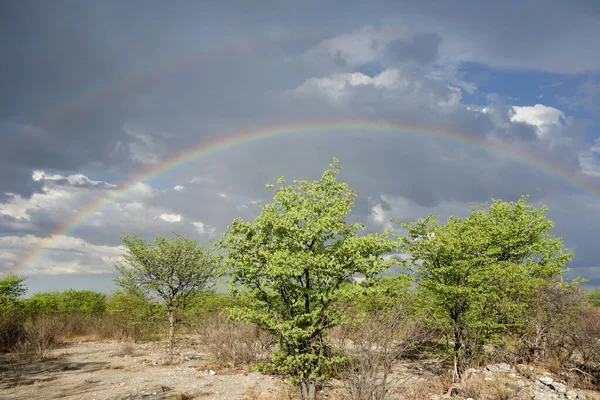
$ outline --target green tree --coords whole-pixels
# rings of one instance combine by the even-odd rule
[[[277,372],[289,374],[298,386],[303,399],[314,399],[320,382],[328,378],[333,364],[341,360],[329,354],[326,338],[326,330],[340,323],[342,313],[335,303],[348,292],[343,288],[359,274],[368,279],[389,267],[393,261],[383,259],[382,254],[393,250],[398,243],[387,232],[380,234],[372,233],[358,237],[357,231],[364,228],[361,224],[345,222],[356,197],[346,183],[338,182],[336,178],[340,170],[335,158],[319,181],[294,181],[292,185],[285,186],[283,178],[278,181],[282,186],[276,189],[272,204],[262,206],[259,216],[251,223],[236,218],[224,234],[219,246],[227,252],[223,260],[230,269],[232,290],[242,289],[249,302],[232,310],[236,318],[255,323],[273,334],[277,341],[279,350],[274,356],[272,362],[262,366]]]
[[[168,339],[170,346],[169,355],[173,355],[176,328],[180,321],[181,315],[194,295],[209,288],[214,282],[218,271],[214,256],[202,246],[198,245],[196,241],[181,235],[177,234],[172,238],[157,236],[154,243],[147,243],[137,235],[122,238],[126,251],[124,258],[124,265],[116,265],[117,270],[121,273],[121,277],[114,279],[115,283],[133,293],[148,294],[160,300],[166,309],[168,320]]]
[[[22,297],[27,291],[24,281],[28,278],[11,273],[10,273],[4,277],[0,278],[0,310],[5,311],[12,311],[14,308],[19,306]]]
[[[106,294],[87,290],[77,290],[69,289],[60,293],[58,297],[58,311],[65,313],[78,313],[88,315],[99,315],[105,312],[106,306]]]
[[[59,309],[59,302],[60,292],[41,292],[35,293],[29,298],[24,300],[24,304],[26,312],[30,316],[35,316],[41,314],[58,313]]]
[[[122,328],[124,336],[131,338],[135,341],[140,338],[149,339],[154,339],[158,337],[160,330],[160,324],[165,318],[166,314],[164,306],[150,299],[142,293],[135,293],[125,290],[116,290],[107,298],[106,305],[106,313],[117,321]]]
[[[588,300],[590,304],[596,307],[600,307],[600,288],[588,293],[587,296]]]
[[[528,299],[539,287],[559,278],[566,271],[562,268],[572,258],[572,253],[564,250],[562,239],[551,235],[553,223],[546,218],[547,207],[537,208],[526,204],[527,197],[522,197],[517,203],[494,200],[490,206],[472,207],[471,214],[465,218],[452,217],[442,226],[432,216],[414,223],[400,223],[409,232],[402,240],[401,251],[411,255],[403,264],[415,273],[421,298],[431,317],[431,321],[448,332],[450,349],[455,361],[455,372],[460,375],[483,344],[490,343],[501,333],[518,326],[523,321],[519,317]]]

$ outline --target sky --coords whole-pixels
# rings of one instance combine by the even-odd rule
[[[484,1],[383,0],[368,2],[351,0],[171,1],[146,0],[64,1],[13,0],[0,2],[0,275],[15,271],[27,276],[30,292],[72,288],[110,291],[122,250],[121,236],[139,234],[146,239],[179,232],[206,244],[217,239],[236,216],[252,220],[273,194],[264,187],[283,175],[288,179],[318,179],[334,156],[342,166],[340,177],[359,194],[351,218],[365,223],[367,231],[382,231],[392,218],[409,222],[436,213],[441,218],[468,215],[470,204],[482,204],[494,198],[513,202],[525,194],[533,206],[548,205],[548,217],[555,222],[554,231],[575,254],[568,277],[586,277],[588,289],[600,287],[600,72],[600,3],[594,0]],[[280,134],[223,147],[160,173],[154,173],[187,152],[235,142],[252,132],[283,132],[302,125],[314,128],[292,134]],[[372,121],[411,129],[386,131],[358,121]],[[522,158],[508,157],[497,149],[511,149]],[[440,139],[449,134],[462,140]]]

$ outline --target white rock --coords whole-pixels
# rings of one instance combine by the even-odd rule
[[[209,374],[211,375],[215,375],[217,373],[213,370],[209,370]]]
[[[558,399],[557,395],[551,392],[541,391],[534,391],[533,394],[533,400],[551,400]]]
[[[566,392],[566,395],[567,399],[572,400],[577,399],[578,395],[576,391],[572,390],[570,390]]]
[[[545,376],[543,376],[538,379],[540,382],[546,385],[551,385],[553,383],[553,379],[549,377]]]
[[[563,384],[558,382],[553,382],[553,383],[549,385],[549,386],[557,392],[563,394],[567,393],[567,389],[566,385]]]

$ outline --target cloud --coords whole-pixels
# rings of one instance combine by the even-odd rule
[[[48,246],[44,256],[41,260],[36,260],[24,271],[28,274],[53,275],[66,275],[87,274],[98,275],[114,273],[114,264],[118,262],[122,255],[122,248],[118,246],[93,245],[81,239],[68,236],[55,236],[42,239],[31,235],[23,236],[0,236],[0,271],[9,271],[17,267],[21,262],[19,254],[36,254],[41,245]]]
[[[536,133],[540,139],[546,138],[556,127],[560,128],[564,126],[565,114],[558,109],[540,104],[536,104],[533,106],[513,106],[512,109],[514,113],[511,117],[511,122],[522,122],[536,127]]]
[[[437,2],[381,0],[376,7],[369,3],[307,1],[296,4],[292,13],[286,3],[269,1],[246,6],[228,2],[191,3],[174,8],[156,1],[142,13],[133,4],[99,3],[92,6],[66,3],[41,4],[34,13],[20,2],[2,9],[7,21],[0,30],[0,86],[0,235],[10,238],[28,237],[33,244],[8,240],[1,252],[0,269],[19,262],[43,243],[43,238],[70,227],[69,237],[55,239],[85,254],[85,245],[116,248],[121,236],[139,233],[146,239],[171,234],[174,227],[181,233],[205,242],[224,230],[234,217],[255,218],[261,202],[270,202],[272,193],[263,187],[280,177],[317,179],[334,155],[342,161],[342,179],[360,194],[352,218],[380,230],[393,215],[405,221],[434,212],[465,214],[467,202],[484,202],[492,197],[513,200],[528,192],[532,201],[551,203],[558,229],[577,249],[576,268],[591,266],[599,254],[591,240],[599,235],[589,204],[595,199],[581,195],[570,186],[492,150],[437,137],[444,132],[459,134],[467,141],[514,146],[522,154],[532,154],[568,174],[587,175],[591,183],[598,182],[599,164],[595,84],[600,59],[593,38],[600,35],[596,3],[547,1],[542,19],[537,5],[513,1],[493,3],[472,2],[463,7]],[[119,193],[120,185],[188,151],[236,141],[240,134],[283,126],[318,125],[318,120],[341,124],[352,119],[387,123],[416,128],[389,132],[356,126],[330,131],[317,130],[267,137],[208,153]],[[103,260],[98,256],[89,258],[64,250],[51,261],[66,271],[96,271]],[[480,69],[487,79],[477,79],[471,70]],[[535,98],[543,88],[543,102]]]
[[[162,214],[158,216],[160,219],[166,222],[172,223],[177,222],[181,222],[182,218],[181,215],[177,214]]]
[[[202,222],[201,221],[197,221],[191,223],[197,230],[200,235],[207,235],[210,237],[215,237],[216,235],[216,228],[208,226]]]
[[[422,65],[426,65],[432,63],[437,57],[442,38],[438,33],[428,32],[424,33],[417,33],[405,39],[403,38],[393,40],[387,44],[387,51],[392,60],[399,62],[403,62],[409,60],[413,60]]]

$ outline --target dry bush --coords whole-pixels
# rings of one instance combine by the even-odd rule
[[[44,359],[48,352],[56,347],[57,343],[57,339],[64,326],[60,319],[50,316],[40,316],[31,321],[28,321],[25,325],[25,336],[14,346],[14,352],[17,359],[27,362],[35,362]]]
[[[456,393],[462,397],[469,398],[487,400],[499,400],[520,399],[531,398],[528,391],[518,387],[509,380],[501,376],[495,376],[491,379],[483,374],[477,374],[466,380],[461,384],[456,386]]]
[[[279,383],[276,390],[274,393],[267,394],[263,394],[259,388],[255,386],[247,387],[245,391],[245,395],[247,400],[295,400],[299,398],[295,389],[284,383],[280,382]]]
[[[581,292],[574,287],[565,287],[554,285],[542,287],[535,295],[525,317],[528,329],[518,340],[516,354],[520,362],[526,363],[543,361],[561,365],[567,363],[573,354],[573,350],[569,343],[569,339],[575,321],[583,303]]]
[[[583,365],[592,367],[596,366],[600,368],[600,307],[582,307],[579,311],[571,335],[571,344],[579,356]]]
[[[414,400],[428,400],[433,395],[440,395],[448,392],[453,383],[453,375],[448,372],[444,373],[444,374],[432,376],[426,376],[415,378],[406,384],[398,387],[392,391],[403,396],[404,398]]]
[[[136,356],[138,353],[135,344],[130,342],[125,342],[120,345],[120,348],[116,351],[114,355],[122,357],[128,356],[131,357]]]
[[[198,328],[202,343],[218,362],[233,368],[240,366],[247,365],[267,360],[270,355],[272,347],[272,337],[268,334],[253,324],[233,321],[221,315],[216,314],[208,317],[199,323]]]
[[[26,334],[24,319],[19,315],[15,313],[8,313],[4,314],[0,313],[0,351],[9,351],[14,348],[14,346],[24,338]]]
[[[428,334],[424,324],[407,317],[406,309],[399,309],[392,311],[373,311],[368,314],[365,319],[353,324],[338,327],[332,336],[332,344],[348,358],[341,365],[338,370],[348,393],[353,400],[380,400],[385,399],[392,384],[398,384],[398,378],[391,375],[393,364],[409,350],[426,341]]]

